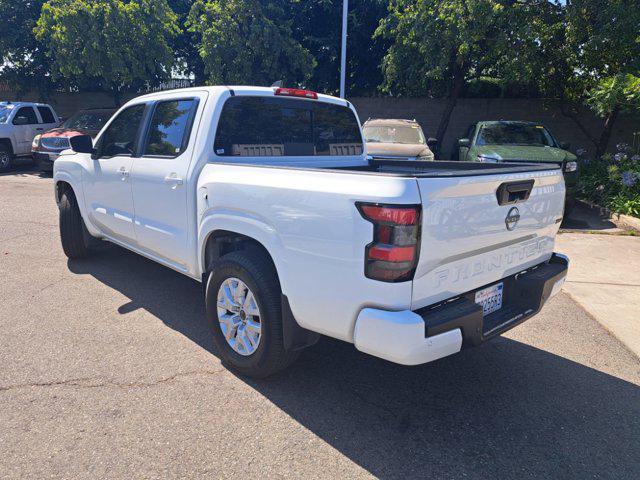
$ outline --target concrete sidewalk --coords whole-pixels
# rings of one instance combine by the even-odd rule
[[[632,351],[640,357],[640,237],[571,233],[564,233],[557,236],[556,251],[568,256],[571,262],[568,277],[563,290],[568,294]]]

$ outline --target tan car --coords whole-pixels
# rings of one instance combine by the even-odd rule
[[[375,158],[405,160],[434,161],[434,155],[430,147],[434,147],[438,141],[433,138],[426,139],[421,127],[417,121],[401,119],[368,119],[363,126],[363,132],[367,146],[367,154]]]

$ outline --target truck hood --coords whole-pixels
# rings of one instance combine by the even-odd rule
[[[474,149],[477,154],[501,161],[525,161],[547,163],[561,163],[567,160],[575,160],[576,156],[562,149],[552,147],[534,146],[510,146],[488,145],[486,146],[479,146]]]
[[[374,156],[379,155],[379,156],[402,157],[414,157],[423,156],[433,158],[433,154],[429,148],[429,147],[423,144],[410,144],[388,143],[378,143],[374,142],[372,143],[367,143],[367,153]]]
[[[88,135],[92,137],[96,136],[98,132],[94,130],[76,129],[59,128],[55,128],[48,131],[41,136],[44,137],[65,137],[70,138],[75,136],[84,135]]]

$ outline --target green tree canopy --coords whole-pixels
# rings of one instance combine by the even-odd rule
[[[288,86],[305,85],[312,73],[316,63],[309,51],[293,38],[291,21],[287,19],[282,8],[277,3],[254,0],[197,0],[194,5],[189,16],[188,25],[190,31],[196,33],[200,39],[200,54],[203,59],[209,82],[216,84],[238,84],[269,85],[278,80],[283,80]]]
[[[52,75],[56,78],[67,79],[80,88],[99,88],[113,92],[115,100],[119,104],[119,94],[125,88],[138,88],[146,84],[154,85],[170,77],[175,57],[169,43],[179,32],[176,15],[169,7],[166,0],[52,0],[43,6],[41,16],[35,29],[36,38],[43,42],[52,61]]]
[[[522,82],[536,82],[543,96],[560,99],[562,112],[573,120],[594,145],[598,156],[605,152],[617,117],[619,113],[639,107],[635,100],[640,94],[637,79],[640,75],[640,11],[636,0],[570,0],[565,3],[538,0],[528,5],[526,17],[528,21],[522,23],[523,28],[518,34],[521,41],[511,52],[515,62],[511,71]],[[601,131],[595,135],[583,125],[575,105],[586,104],[603,120]]]
[[[49,65],[42,46],[35,38],[32,31],[39,17],[44,0],[0,0],[0,79],[4,80],[13,90],[24,91],[31,89],[37,89],[45,94],[53,85],[49,73]]]
[[[518,10],[519,4],[514,0],[390,0],[390,13],[381,23],[376,35],[388,38],[392,43],[384,59],[383,67],[385,79],[382,90],[395,95],[432,96],[446,96],[448,101],[437,132],[437,138],[442,141],[457,99],[469,81],[497,71],[513,41],[513,32],[517,30],[520,17]]]

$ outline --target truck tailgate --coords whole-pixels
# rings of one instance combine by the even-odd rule
[[[553,251],[555,237],[563,215],[565,188],[561,170],[540,171],[457,177],[417,178],[423,206],[421,239],[419,261],[413,283],[412,298],[412,309],[418,309],[494,283],[501,279],[549,259]],[[503,192],[506,185],[515,185],[516,194],[499,197],[498,191]],[[521,186],[532,181],[528,199],[522,199]]]

